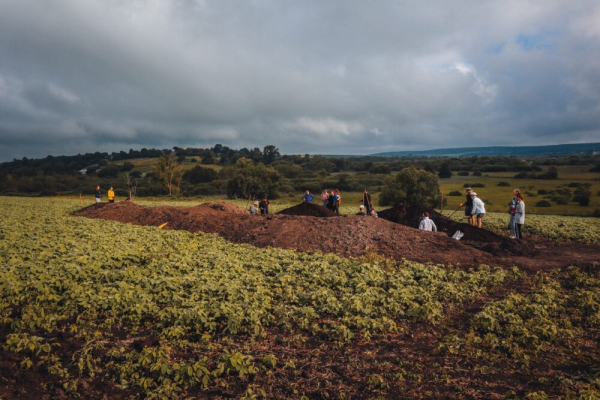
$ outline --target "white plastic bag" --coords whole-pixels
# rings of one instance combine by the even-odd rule
[[[453,239],[459,240],[465,235],[460,231],[456,231],[452,236]]]

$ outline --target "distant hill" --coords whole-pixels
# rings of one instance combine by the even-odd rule
[[[416,156],[484,156],[531,156],[552,155],[581,154],[579,153],[590,154],[596,152],[600,153],[600,143],[582,143],[580,144],[566,144],[543,146],[516,146],[474,147],[437,149],[418,151],[404,151],[386,152],[373,154],[379,156],[407,156],[411,155]]]

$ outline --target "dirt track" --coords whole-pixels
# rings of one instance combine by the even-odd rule
[[[316,217],[311,215],[320,212],[315,204],[308,207],[297,207],[287,213],[306,214],[310,215],[285,215],[286,211],[281,214],[264,216],[260,215],[250,215],[232,205],[222,208],[214,204],[191,207],[144,207],[128,201],[114,204],[102,203],[79,210],[74,215],[148,226],[157,226],[167,222],[165,229],[177,229],[198,232],[215,233],[234,243],[245,243],[260,247],[274,247],[339,254],[343,256],[360,256],[373,251],[397,260],[404,259],[415,261],[459,265],[467,267],[483,264],[505,266],[517,265],[531,271],[553,267],[564,267],[570,265],[593,266],[600,258],[600,246],[569,243],[556,243],[532,237],[519,244],[485,230],[480,231],[481,238],[476,237],[477,232],[465,236],[465,242],[452,239],[445,233],[426,232],[384,219],[361,216],[340,216]],[[450,226],[445,230],[451,230],[456,227]]]

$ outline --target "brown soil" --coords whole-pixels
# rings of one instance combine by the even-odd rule
[[[317,205],[309,203],[301,203],[301,204],[282,210],[278,214],[286,215],[305,216],[324,217],[322,218],[333,217],[340,217],[340,215],[322,206]]]
[[[206,207],[215,210],[227,212],[235,214],[249,214],[249,211],[243,209],[233,204],[228,203],[205,202],[197,207]]]
[[[495,255],[506,256],[526,256],[531,257],[537,255],[540,251],[530,242],[513,240],[485,229],[481,229],[465,223],[459,223],[439,213],[432,209],[420,207],[403,206],[389,209],[380,212],[379,217],[393,222],[416,228],[418,228],[422,213],[426,211],[435,223],[439,232],[444,232],[450,237],[458,231],[462,232],[465,235],[459,240],[464,244]]]
[[[79,210],[74,215],[148,226],[158,226],[166,222],[166,229],[176,229],[217,234],[234,243],[245,243],[260,247],[273,247],[338,254],[344,256],[361,256],[370,252],[376,252],[393,259],[458,265],[469,267],[484,264],[508,267],[517,265],[531,272],[541,269],[579,265],[589,266],[595,264],[600,257],[599,246],[570,243],[558,243],[536,238],[529,238],[521,243],[504,238],[491,232],[474,228],[475,232],[465,229],[465,241],[454,240],[444,232],[426,232],[384,219],[361,216],[343,216],[332,218],[297,215],[264,215],[235,214],[205,206],[189,207],[144,207],[128,201],[114,204],[102,203]],[[299,212],[304,212],[312,207],[291,207]],[[437,226],[444,230],[443,219]],[[448,224],[447,230],[451,232],[455,228]]]

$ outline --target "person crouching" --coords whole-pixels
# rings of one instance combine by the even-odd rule
[[[437,227],[434,222],[430,219],[429,218],[429,213],[427,212],[423,212],[419,226],[420,231],[421,230],[437,232]]]

